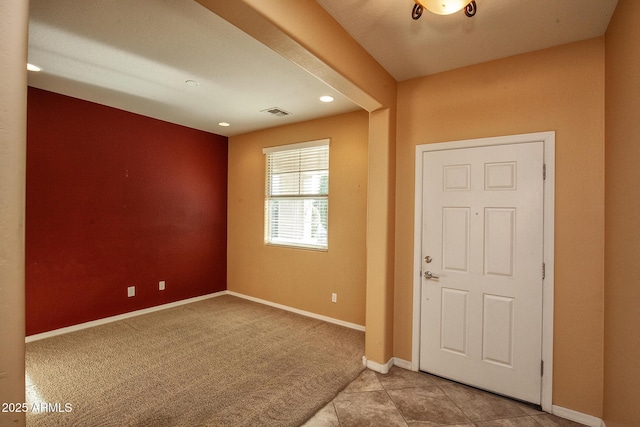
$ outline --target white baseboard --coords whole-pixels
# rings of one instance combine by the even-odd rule
[[[552,411],[553,415],[592,427],[606,427],[605,422],[599,418],[555,405],[552,405]],[[372,361],[367,361],[363,355],[363,363],[371,369],[380,372],[382,372],[378,369],[390,369],[386,366],[390,364],[409,370],[413,370],[413,363],[396,357],[392,358],[387,365],[382,365],[376,363]]]
[[[51,337],[73,332],[101,325],[142,315],[154,312],[179,306],[220,296],[225,295],[227,291],[223,291],[214,293],[178,301],[131,312],[83,323],[38,334],[30,335],[25,338],[25,343],[31,342]]]
[[[408,370],[413,371],[413,363],[408,361],[395,357],[393,359],[393,365]]]
[[[364,326],[321,315],[314,313],[301,310],[234,292],[225,290],[218,292],[174,302],[131,312],[70,326],[38,334],[30,335],[25,338],[25,343],[31,342],[47,338],[77,331],[109,323],[183,305],[225,295],[231,295],[299,314],[338,325],[361,331],[366,331]]]
[[[602,419],[586,414],[558,406],[552,405],[552,411],[553,415],[572,421],[586,425],[590,427],[606,427],[605,423]],[[381,373],[381,369],[386,369],[386,373],[390,368],[390,364],[409,370],[414,370],[412,362],[395,357],[390,360],[386,365],[381,365],[372,361],[368,361],[363,355],[363,364],[373,370]]]
[[[387,363],[383,364],[367,359],[366,356],[363,356],[363,365],[368,368],[376,372],[383,374],[387,374],[391,368],[394,364],[394,358],[391,358]]]
[[[342,326],[360,331],[365,331],[365,326],[352,323],[322,315],[294,308],[280,304],[239,293],[232,291],[226,291],[227,294],[255,302],[298,314]]]
[[[605,427],[604,421],[597,417],[582,413],[569,409],[553,405],[552,410],[553,415],[563,418],[592,427]]]
[[[411,362],[395,357],[391,358],[386,364],[381,364],[368,359],[363,355],[363,365],[370,369],[380,373],[384,374],[388,373],[390,369],[394,366],[404,369],[413,371],[413,365]]]
[[[552,411],[553,415],[592,427],[606,427],[605,422],[599,418],[555,405],[552,405]],[[386,366],[391,364],[407,370],[413,370],[413,363],[396,357],[392,358],[387,365],[382,365],[376,363],[372,361],[367,361],[363,355],[363,363],[371,369],[380,372],[382,372],[378,369],[387,369],[386,373],[390,367]]]

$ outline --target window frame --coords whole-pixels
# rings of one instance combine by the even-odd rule
[[[328,233],[329,227],[329,184],[330,162],[330,139],[316,140],[284,145],[263,148],[263,153],[265,156],[265,192],[264,215],[264,243],[268,246],[284,247],[318,251],[328,251],[329,239]],[[321,147],[325,146],[327,150],[327,163],[326,174],[327,178],[326,187],[326,194],[302,194],[299,190],[298,194],[278,195],[271,194],[270,159],[270,155],[280,152],[291,151],[297,151],[312,148]],[[283,239],[279,240],[271,235],[273,221],[270,215],[270,202],[275,200],[287,200],[324,201],[326,205],[326,225],[325,229],[326,233],[324,242],[316,243],[305,242],[301,240],[297,240]],[[303,169],[298,168],[297,173],[301,174],[305,172]]]

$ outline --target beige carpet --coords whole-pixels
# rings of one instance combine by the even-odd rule
[[[299,426],[320,409],[363,370],[364,333],[280,310],[231,296],[222,296],[207,300],[27,344],[26,358],[28,399],[49,403],[49,412],[28,412],[27,426]]]

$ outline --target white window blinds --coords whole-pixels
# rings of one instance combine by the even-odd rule
[[[329,165],[329,139],[264,149],[267,159],[266,195],[265,200],[265,242],[271,244],[318,249],[327,249],[328,223]]]

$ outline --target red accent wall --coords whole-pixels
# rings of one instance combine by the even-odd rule
[[[30,335],[226,289],[227,138],[34,88],[29,88],[27,125],[26,258],[26,333]],[[127,286],[136,285],[136,297],[127,298]],[[166,290],[158,291],[159,280],[166,280]]]

